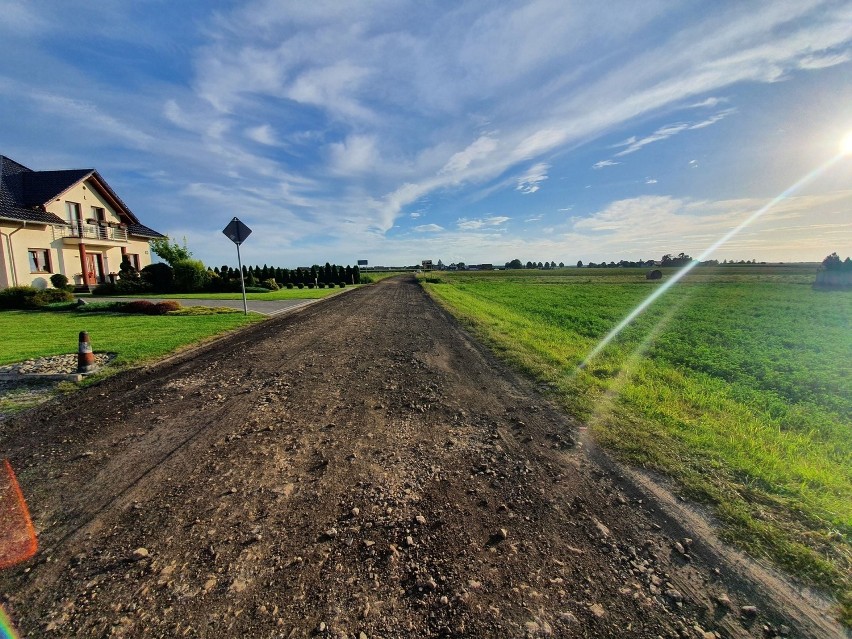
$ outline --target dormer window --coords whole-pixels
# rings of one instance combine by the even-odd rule
[[[96,220],[96,222],[103,225],[107,223],[106,214],[105,209],[101,207],[96,207],[92,206],[91,209],[92,214],[92,218]]]

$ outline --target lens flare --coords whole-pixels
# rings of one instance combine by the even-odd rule
[[[843,155],[852,155],[852,131],[851,131],[845,135],[841,142],[840,153]]]
[[[707,259],[718,249],[744,229],[756,221],[778,204],[827,171],[844,156],[840,153],[807,174],[795,183],[752,214],[737,226],[729,231],[718,240],[702,252],[699,256],[676,273],[644,300],[608,333],[590,352],[579,366],[582,370],[595,357],[633,321],[666,292],[686,275],[700,262]]]
[[[12,625],[10,620],[4,609],[0,606],[0,639],[20,639],[20,636]]]

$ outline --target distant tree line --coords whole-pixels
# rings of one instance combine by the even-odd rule
[[[228,264],[213,268],[206,267],[200,260],[194,259],[185,242],[181,245],[167,238],[151,241],[151,249],[165,262],[157,262],[137,271],[127,257],[122,261],[116,281],[105,283],[95,289],[96,294],[126,294],[152,292],[236,292],[241,290],[239,271]],[[361,275],[359,267],[333,265],[327,262],[324,266],[317,265],[292,269],[264,266],[242,266],[246,289],[261,292],[283,288],[344,287],[348,285],[361,283]]]
[[[246,286],[254,287],[258,286],[276,290],[283,287],[291,288],[296,287],[335,286],[361,283],[361,274],[358,266],[342,266],[326,262],[324,266],[316,265],[292,269],[266,266],[242,266],[243,274]],[[227,265],[211,269],[211,278],[221,286],[231,287],[235,281],[239,287],[239,271],[235,268]]]

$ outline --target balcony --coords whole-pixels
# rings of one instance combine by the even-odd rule
[[[105,243],[111,245],[124,243],[128,243],[128,234],[126,228],[99,225],[95,224],[83,224],[74,222],[66,226],[53,226],[54,239],[58,239],[62,238],[70,243],[78,243],[83,240],[89,243]]]

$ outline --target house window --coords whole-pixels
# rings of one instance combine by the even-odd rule
[[[138,254],[134,254],[126,253],[125,256],[132,266],[138,271],[140,270],[140,260]]]
[[[31,273],[52,273],[50,263],[50,254],[48,249],[30,249],[28,250]]]
[[[66,207],[67,221],[72,225],[80,223],[82,217],[80,204],[66,201]]]
[[[92,215],[93,219],[97,222],[103,224],[107,222],[104,208],[100,207],[95,207],[91,207]]]

